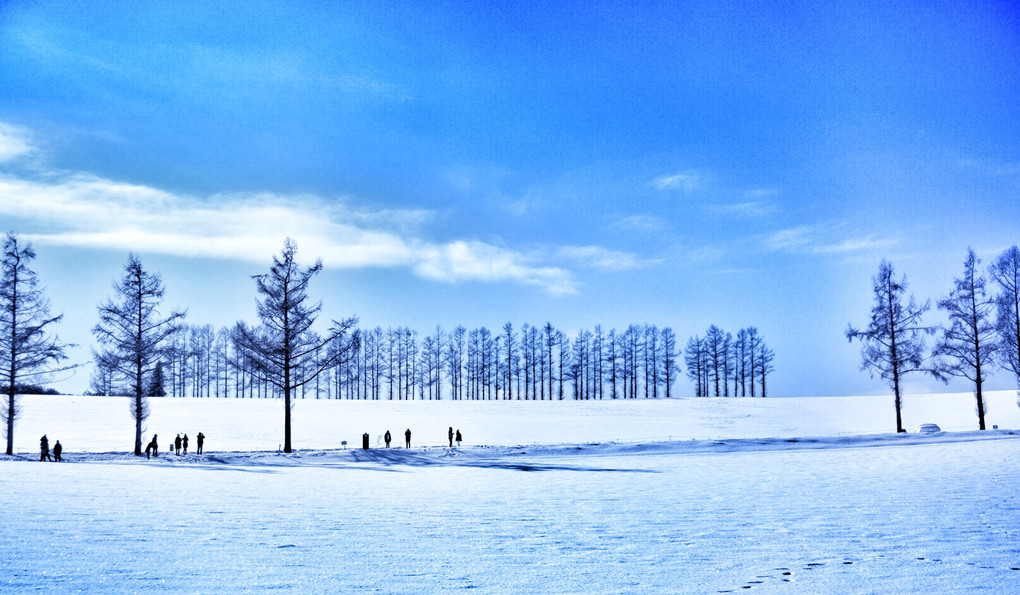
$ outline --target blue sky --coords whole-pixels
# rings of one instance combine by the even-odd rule
[[[552,323],[565,331],[646,323],[672,327],[683,341],[714,323],[730,331],[756,325],[776,352],[773,395],[878,393],[888,389],[858,370],[860,348],[842,337],[847,324],[865,325],[871,304],[870,280],[882,258],[889,259],[922,299],[948,295],[970,245],[985,263],[1020,238],[1020,13],[1011,2],[433,2],[12,2],[0,4],[0,223],[33,242],[54,310],[65,314],[60,336],[82,346],[71,355],[86,360],[96,313],[131,250],[167,282],[167,306],[190,307],[189,322],[219,326],[255,318],[253,274],[264,272],[289,235],[307,263],[321,256],[326,269],[316,282],[326,317],[359,316],[363,326],[408,326],[419,329]],[[81,372],[64,387],[84,390],[89,374]],[[1005,374],[995,375],[996,386],[1012,388]],[[938,386],[916,377],[917,391]]]

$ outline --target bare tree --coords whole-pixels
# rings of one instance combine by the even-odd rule
[[[710,363],[708,371],[714,385],[714,396],[721,396],[720,380],[722,380],[725,389],[726,379],[726,358],[728,349],[725,332],[714,324],[709,327],[706,333],[705,342],[705,350],[707,351]]]
[[[49,303],[35,273],[29,266],[36,255],[30,244],[19,242],[15,234],[9,232],[5,237],[0,268],[0,369],[8,402],[0,410],[0,417],[5,421],[6,455],[12,455],[15,422],[18,414],[16,395],[23,384],[42,385],[51,373],[69,369],[74,366],[59,367],[59,362],[66,360],[65,347],[56,337],[48,335],[48,328],[61,321],[62,315],[50,316]]]
[[[766,382],[768,376],[773,370],[772,362],[774,358],[774,352],[765,344],[764,340],[760,340],[757,345],[758,354],[756,360],[756,377],[760,380],[761,392],[761,397],[764,398],[767,396]],[[752,382],[755,380],[752,377]]]
[[[353,332],[357,318],[351,317],[338,322],[334,320],[331,329],[321,337],[311,330],[321,308],[321,302],[308,304],[307,288],[311,280],[322,268],[321,260],[307,268],[302,268],[295,260],[296,244],[288,237],[280,257],[274,256],[270,273],[252,276],[263,299],[257,300],[257,311],[263,325],[250,328],[242,322],[236,323],[235,332],[239,343],[252,357],[252,365],[261,378],[282,392],[284,400],[284,452],[292,453],[291,414],[294,391],[315,379],[322,371],[353,355],[358,347],[359,335]],[[320,352],[332,344],[329,357],[320,357]]]
[[[996,325],[999,336],[1000,353],[1003,365],[1013,372],[1019,389],[1020,387],[1020,249],[1015,245],[1003,252],[990,268],[990,275],[1000,287],[1000,294],[996,297],[997,313]]]
[[[747,327],[747,348],[748,362],[750,397],[753,398],[756,396],[755,387],[755,381],[756,371],[759,365],[761,346],[764,342],[756,327]]]
[[[706,361],[705,354],[705,340],[696,336],[689,338],[684,353],[688,379],[695,383],[696,387],[696,396],[699,397],[707,396],[707,372],[704,362]]]
[[[950,326],[943,329],[933,351],[934,369],[937,375],[942,377],[951,376],[963,377],[974,383],[976,404],[980,430],[984,430],[986,409],[983,394],[983,385],[989,368],[992,364],[997,351],[996,330],[993,319],[994,301],[986,295],[986,279],[977,272],[978,259],[970,248],[964,264],[964,273],[962,278],[954,280],[955,287],[948,297],[938,302],[938,308],[948,312]]]
[[[899,282],[895,279],[892,265],[883,259],[880,265],[878,274],[872,279],[875,302],[871,312],[871,321],[866,329],[858,330],[849,325],[844,334],[850,342],[857,338],[863,342],[861,368],[873,375],[877,372],[884,379],[889,382],[894,391],[897,432],[903,432],[901,411],[902,403],[900,384],[903,375],[912,372],[931,372],[925,367],[924,336],[934,333],[933,329],[920,323],[922,316],[930,307],[930,301],[918,306],[912,296],[906,306],[902,302],[907,286],[905,275]]]
[[[109,299],[99,307],[99,321],[92,332],[104,349],[95,355],[99,366],[114,370],[127,379],[132,399],[130,411],[135,424],[134,455],[143,455],[141,445],[143,425],[148,416],[146,381],[148,376],[161,359],[166,340],[178,331],[186,311],[174,311],[164,318],[158,310],[164,294],[164,289],[160,275],[145,272],[138,256],[132,253],[128,258],[123,278],[113,285],[117,300]]]

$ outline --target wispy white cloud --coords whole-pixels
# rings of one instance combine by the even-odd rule
[[[712,211],[722,215],[752,219],[757,219],[773,215],[779,212],[778,207],[771,203],[759,201],[745,201],[745,202],[717,205],[710,207]]]
[[[561,258],[574,261],[587,268],[614,271],[632,270],[642,268],[650,263],[642,260],[639,256],[633,253],[611,250],[596,246],[567,246],[559,249],[558,254]]]
[[[627,216],[614,221],[612,225],[615,229],[624,231],[644,233],[657,233],[666,229],[667,225],[666,220],[660,217],[651,215],[639,215]]]
[[[31,153],[34,149],[29,140],[29,134],[25,129],[1,122],[0,123],[0,163],[12,160],[15,158]]]
[[[224,194],[203,198],[180,195],[148,186],[124,183],[83,174],[75,174],[36,180],[0,174],[0,216],[23,220],[35,233],[22,233],[25,239],[41,244],[147,252],[183,256],[242,260],[264,264],[279,250],[285,237],[293,237],[308,258],[321,257],[327,266],[340,268],[405,267],[424,279],[446,282],[509,282],[538,287],[553,295],[577,293],[577,285],[568,269],[544,265],[531,256],[481,242],[457,240],[443,244],[424,240],[416,232],[432,215],[424,210],[372,210],[353,207],[348,200],[326,200],[313,196],[281,196],[269,194]]]
[[[818,254],[847,254],[888,248],[897,244],[899,240],[887,238],[877,238],[872,234],[868,234],[858,237],[843,237],[833,241],[833,237],[843,235],[836,227],[821,225],[815,226],[803,225],[778,231],[764,238],[764,245],[767,250],[775,252],[792,252]]]
[[[688,194],[702,188],[704,184],[703,178],[699,172],[692,169],[688,169],[673,174],[661,176],[652,181],[652,186],[659,190],[678,190]]]
[[[751,189],[745,190],[743,194],[746,199],[751,200],[759,200],[768,199],[776,197],[780,194],[778,189],[772,188],[753,188]]]

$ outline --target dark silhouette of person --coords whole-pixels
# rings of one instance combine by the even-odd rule
[[[408,429],[405,432],[405,436],[406,448],[410,448],[411,446],[411,431],[412,430]]]
[[[154,434],[152,439],[150,443],[152,450],[152,454],[154,457],[158,457],[158,451],[157,434]]]
[[[200,431],[196,437],[197,443],[197,447],[196,454],[202,454],[203,450],[203,446],[205,437],[203,433]]]
[[[146,445],[145,452],[147,458],[148,460],[151,456],[152,451],[154,447],[153,446],[153,442],[151,441]]]
[[[451,425],[448,430],[449,446],[452,447],[453,445],[454,435],[454,431]]]
[[[388,430],[385,432],[384,439],[386,448],[390,448],[391,438],[391,434]]]
[[[179,456],[181,453],[182,440],[180,434],[178,434],[175,439],[174,441],[174,445],[176,453]]]
[[[460,431],[459,428],[456,432],[455,439],[457,443],[458,448],[459,447],[462,440],[462,436]]]
[[[54,444],[53,450],[54,462],[61,462],[62,446],[58,440]]]
[[[49,444],[47,436],[43,435],[40,440],[40,461],[52,461],[50,455]]]
[[[188,447],[189,440],[187,434],[185,434],[182,440],[183,450],[183,451],[186,456]]]

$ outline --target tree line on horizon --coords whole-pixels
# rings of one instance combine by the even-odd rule
[[[672,328],[630,324],[625,330],[583,329],[572,339],[548,322],[542,326],[523,324],[518,330],[508,321],[498,334],[485,327],[468,330],[461,325],[449,332],[438,326],[424,337],[411,327],[352,329],[357,341],[348,357],[337,359],[310,383],[302,386],[297,398],[367,400],[584,400],[674,397],[674,385],[680,373],[676,338]],[[207,325],[184,325],[169,339],[146,387],[147,396],[218,398],[275,398],[280,391],[251,368],[252,360],[232,328]],[[723,387],[715,396],[765,396],[763,381],[771,371],[772,353],[754,327],[740,330],[736,339],[712,325],[704,339],[691,338],[684,359],[695,370],[687,375],[696,384],[696,396],[711,396],[710,384]],[[96,363],[89,391],[92,395],[119,395],[127,392],[116,369]],[[328,358],[336,349],[327,344],[321,355]]]
[[[932,325],[924,323],[923,316],[932,307],[929,299],[920,305],[912,295],[904,301],[908,285],[905,276],[897,278],[891,263],[883,259],[873,280],[874,304],[868,326],[862,330],[849,325],[844,334],[849,341],[858,340],[862,343],[861,368],[887,381],[893,390],[897,432],[903,432],[901,383],[904,375],[917,372],[929,375],[943,382],[957,376],[973,383],[979,430],[986,430],[985,417],[987,410],[983,392],[985,380],[998,367],[1012,374],[1020,389],[1020,248],[1013,246],[1002,252],[987,269],[987,277],[979,269],[980,260],[969,248],[961,276],[954,279],[952,291],[937,302],[938,309],[946,312],[949,325]],[[999,293],[991,296],[988,286],[989,277],[997,286]],[[932,349],[927,348],[925,337],[935,337]]]
[[[94,365],[89,394],[130,396],[130,413],[135,423],[135,454],[142,455],[142,428],[149,414],[148,396],[283,398],[285,411],[283,451],[292,452],[290,411],[297,398],[374,399],[533,400],[670,398],[679,373],[677,340],[671,328],[646,324],[605,331],[599,326],[579,331],[573,339],[548,323],[542,326],[523,324],[518,331],[508,321],[498,333],[483,327],[469,331],[461,326],[448,332],[439,327],[424,337],[408,327],[359,329],[355,316],[334,322],[327,332],[312,330],[322,305],[308,301],[307,284],[322,268],[321,260],[306,268],[295,262],[296,245],[289,237],[267,273],[255,276],[259,325],[238,324],[216,330],[210,325],[185,325],[187,310],[160,311],[164,290],[160,274],[146,271],[137,255],[130,253],[121,278],[114,283],[114,296],[99,305],[93,334],[100,346],[92,351]],[[65,364],[67,347],[47,330],[63,316],[49,316],[49,303],[28,263],[36,256],[30,244],[19,243],[16,233],[6,234],[0,284],[0,381],[6,381],[7,402],[0,412],[6,424],[7,454],[12,454],[18,386],[46,384],[52,374],[79,366]],[[704,340],[695,337],[688,344],[687,361],[696,360],[697,396],[709,396],[709,378],[717,396],[738,396],[754,396],[757,374],[763,397],[772,354],[754,328],[739,331],[736,341],[713,324]]]

